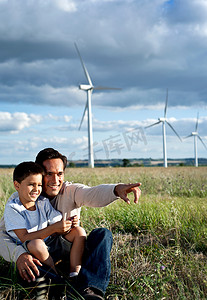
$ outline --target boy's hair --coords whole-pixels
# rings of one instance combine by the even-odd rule
[[[64,169],[64,171],[67,165],[67,157],[63,155],[56,150],[52,148],[46,148],[42,150],[37,154],[35,162],[42,166],[44,169],[43,162],[49,159],[55,159],[59,158],[63,161]]]
[[[41,174],[42,176],[44,173],[44,171],[42,167],[36,163],[31,161],[27,162],[23,162],[16,166],[13,173],[13,181],[16,181],[20,183],[26,178],[31,175]]]

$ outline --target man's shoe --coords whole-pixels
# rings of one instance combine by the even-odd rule
[[[96,288],[91,288],[89,287],[85,289],[84,290],[81,294],[82,297],[87,300],[104,300],[104,298],[100,295],[101,293],[100,291],[95,289]]]

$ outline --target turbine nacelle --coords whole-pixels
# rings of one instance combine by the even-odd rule
[[[87,91],[90,90],[92,90],[94,87],[90,85],[84,84],[80,84],[79,87],[79,89]]]
[[[161,122],[165,122],[166,120],[166,118],[162,118],[162,117],[157,119]]]
[[[194,136],[198,135],[198,132],[192,132],[191,135]]]

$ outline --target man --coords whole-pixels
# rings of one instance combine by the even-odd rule
[[[62,212],[64,216],[67,212],[67,217],[75,215],[80,216],[80,210],[83,205],[94,207],[102,207],[111,203],[120,197],[122,199],[129,204],[130,202],[127,196],[128,193],[134,192],[134,202],[137,203],[141,193],[139,187],[141,183],[131,184],[113,184],[101,185],[94,187],[90,187],[80,184],[72,184],[68,182],[64,182],[64,173],[67,163],[67,158],[52,148],[46,148],[39,152],[36,158],[36,162],[44,168],[45,172],[43,179],[43,195],[50,199],[50,201],[54,208]],[[96,228],[88,236],[82,267],[78,277],[78,284],[80,293],[84,299],[103,299],[103,297],[109,282],[111,265],[110,264],[110,253],[112,245],[112,235],[110,231],[105,228]],[[35,276],[40,275],[37,266],[42,264],[26,252],[22,246],[16,246],[5,232],[5,226],[3,217],[0,224],[0,254],[6,261],[15,261],[20,275],[24,280],[31,281],[35,281]]]

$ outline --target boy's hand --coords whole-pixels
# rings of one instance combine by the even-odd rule
[[[73,221],[72,222],[72,227],[77,227],[79,224],[79,220],[77,215],[74,216],[69,218],[69,220]]]
[[[59,221],[53,224],[52,226],[54,226],[56,233],[61,234],[67,233],[71,228],[72,226],[72,221],[70,220],[63,220]]]

